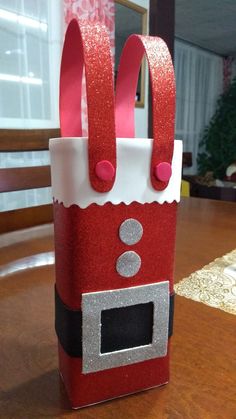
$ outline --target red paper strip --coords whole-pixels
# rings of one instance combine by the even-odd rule
[[[111,189],[115,181],[116,161],[115,127],[114,116],[114,95],[112,65],[109,36],[104,26],[98,23],[91,23],[82,21],[78,24],[77,20],[73,19],[69,25],[66,34],[62,57],[60,81],[60,115],[61,137],[82,137],[81,114],[81,91],[83,66],[85,66],[86,84],[88,111],[88,120],[89,134],[88,138],[89,168],[90,183],[95,190],[99,192],[106,192]],[[104,180],[96,175],[96,164],[104,160],[110,162],[114,169],[114,175],[112,179]]]
[[[154,139],[150,172],[153,187],[157,190],[162,190],[166,188],[168,184],[168,180],[163,181],[155,175],[156,169],[160,163],[167,163],[171,165],[173,153],[174,139],[175,97],[175,89],[174,72],[170,54],[164,41],[159,38],[147,36],[135,35],[131,35],[128,39],[124,47],[122,54],[118,73],[116,95],[116,133],[117,137],[131,138],[135,137],[134,126],[134,112],[136,89],[141,62],[144,54],[146,54],[150,74],[152,91],[153,111],[153,135]]]

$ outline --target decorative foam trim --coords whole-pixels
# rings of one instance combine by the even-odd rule
[[[127,205],[133,202],[144,203],[148,203],[157,202],[161,204],[165,202],[171,203],[174,201],[179,202],[180,198],[181,171],[182,165],[182,141],[174,140],[174,150],[172,162],[172,175],[166,189],[162,191],[156,191],[152,186],[149,173],[153,139],[121,138],[116,139],[117,153],[117,170],[116,179],[113,187],[109,192],[99,193],[92,189],[89,180],[88,155],[88,142],[87,138],[80,138],[63,138],[51,139],[49,143],[51,158],[52,192],[53,198],[66,207],[76,204],[81,208],[85,208],[94,203],[100,205],[110,202],[116,204],[124,203]]]
[[[132,364],[156,358],[167,356],[168,340],[169,308],[169,280],[156,283],[122,289],[95,292],[82,294],[82,343],[83,363],[82,370],[84,374]],[[138,304],[148,303],[152,301],[154,306],[153,319],[153,325],[152,342],[149,344],[126,349],[118,350],[114,352],[101,353],[100,349],[101,343],[101,311],[106,310],[130,306]]]

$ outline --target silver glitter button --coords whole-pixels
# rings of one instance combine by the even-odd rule
[[[120,225],[119,232],[119,236],[122,242],[123,242],[128,245],[132,245],[137,243],[138,242],[139,242],[142,237],[143,233],[143,229],[142,224],[138,221],[132,218],[126,220]]]
[[[136,252],[132,251],[127,251],[122,254],[117,260],[116,265],[116,269],[119,274],[124,277],[131,277],[137,274],[141,266],[141,259],[139,255]]]

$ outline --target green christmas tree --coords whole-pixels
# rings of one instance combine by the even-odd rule
[[[213,172],[214,177],[220,179],[224,178],[227,167],[232,163],[236,161],[236,77],[235,77],[226,92],[220,96],[215,113],[204,131],[203,136],[200,142],[200,151],[197,159],[199,175],[204,175],[208,172]]]

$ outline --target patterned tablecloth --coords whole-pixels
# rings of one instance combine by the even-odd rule
[[[175,285],[175,290],[176,294],[208,305],[225,311],[232,314],[236,314],[236,250],[233,251],[216,260],[197,271],[193,273],[188,277],[183,279]]]

